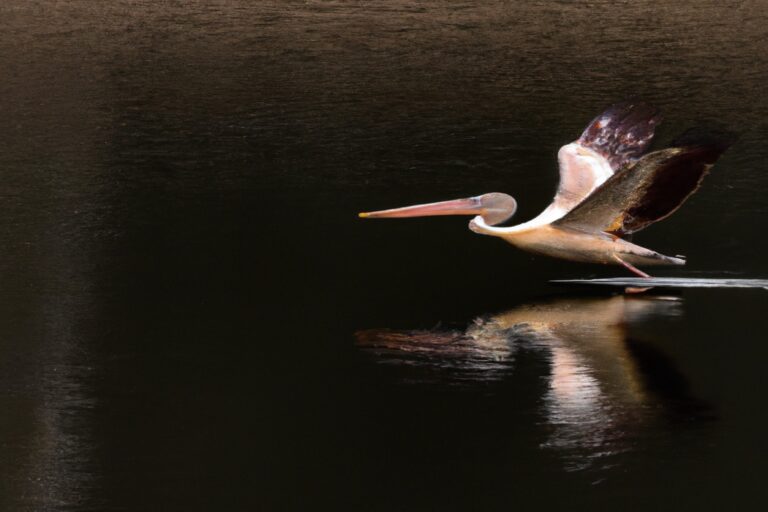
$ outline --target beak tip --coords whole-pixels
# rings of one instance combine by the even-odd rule
[[[358,214],[359,219],[360,218],[367,218],[371,215],[367,212],[362,212]]]

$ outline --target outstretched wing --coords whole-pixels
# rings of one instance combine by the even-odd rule
[[[571,210],[580,203],[618,170],[642,155],[653,138],[655,126],[662,120],[656,109],[644,103],[623,102],[610,107],[590,122],[578,140],[562,147],[557,155],[560,169],[560,182],[551,208],[563,214]]]
[[[729,146],[730,142],[710,142],[705,144],[670,148],[649,153],[635,163],[627,166],[617,172],[584,201],[553,224],[586,231],[601,231],[621,236],[638,231],[676,211],[682,204],[699,186],[704,176],[719,157]]]
[[[645,152],[652,140],[655,128],[662,120],[660,113],[655,107],[641,102],[624,102],[613,105],[591,122],[580,137],[578,143],[596,152],[608,161],[614,172],[641,157]]]

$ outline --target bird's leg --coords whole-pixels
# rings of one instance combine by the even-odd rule
[[[622,259],[618,255],[612,254],[613,258],[623,266],[635,274],[645,279],[649,279],[652,277],[650,275],[640,270]],[[652,288],[653,287],[626,287],[625,290],[626,293],[642,293]]]
[[[643,278],[651,278],[651,276],[635,267],[622,259],[617,255],[613,254],[613,258],[622,265],[629,270],[635,274]]]

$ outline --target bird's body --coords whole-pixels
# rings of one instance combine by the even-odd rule
[[[633,266],[685,265],[685,258],[666,256],[632,243],[621,238],[602,233],[593,233],[546,224],[507,232],[496,232],[497,228],[489,226],[480,220],[472,220],[471,229],[475,232],[499,237],[521,249],[534,253],[576,262],[620,265],[619,259]]]
[[[492,193],[470,198],[360,214],[363,217],[379,218],[466,214],[476,215],[469,227],[476,233],[499,237],[524,250],[557,258],[580,262],[622,265],[639,275],[648,276],[633,265],[684,265],[685,258],[666,256],[632,243],[622,238],[670,215],[697,189],[707,171],[728,146],[727,142],[683,137],[670,148],[646,153],[660,118],[656,110],[644,104],[623,103],[611,107],[592,121],[578,140],[562,147],[559,152],[560,182],[553,202],[536,218],[516,226],[504,227],[496,226],[512,216],[516,209],[516,201],[506,194]]]

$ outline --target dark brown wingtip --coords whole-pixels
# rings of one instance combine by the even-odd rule
[[[643,189],[641,195],[632,198],[632,204],[626,211],[617,234],[635,232],[672,214],[698,189],[704,177],[719,157],[729,146],[726,139],[719,139],[706,142],[702,139],[697,139],[701,142],[694,144],[689,143],[681,147],[654,168],[653,172],[649,174],[650,180]]]
[[[698,126],[688,130],[675,139],[672,143],[672,147],[689,147],[702,148],[702,152],[706,153],[711,158],[706,163],[714,163],[719,157],[723,153],[734,144],[738,141],[738,134],[718,126]]]
[[[649,146],[653,138],[656,126],[661,123],[662,119],[660,112],[656,107],[637,99],[630,99],[612,105],[606,109],[589,124],[580,137],[579,143],[596,151],[608,159],[613,169],[618,169],[643,155]]]

